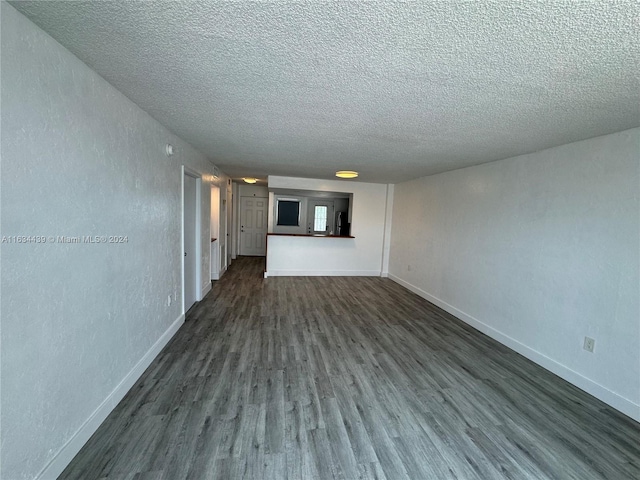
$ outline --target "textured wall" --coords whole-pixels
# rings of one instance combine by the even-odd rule
[[[351,234],[357,238],[321,238],[272,236],[268,237],[267,262],[268,275],[285,275],[380,275],[381,271],[385,223],[386,185],[371,183],[269,176],[269,188],[353,193]],[[273,224],[273,209],[270,209],[270,220]]]
[[[632,129],[498,162],[409,181],[395,186],[391,248],[390,273],[398,280],[486,332],[627,413],[640,419],[640,316],[638,300],[640,240],[639,183],[640,129]],[[595,353],[589,353],[581,348],[585,334],[596,339]]]
[[[64,244],[48,241],[44,244],[2,244],[2,345],[2,469],[2,479],[33,479],[118,385],[157,340],[180,317],[181,251],[181,163],[205,175],[202,200],[203,234],[203,283],[208,282],[210,189],[206,183],[213,166],[201,154],[169,132],[4,1],[1,5],[2,121],[2,235],[76,236],[81,235],[127,235],[127,244]],[[176,155],[168,159],[164,151],[166,142],[175,145]],[[176,292],[179,300],[167,308],[167,296]]]
[[[265,186],[254,185],[250,185],[239,183],[238,193],[240,197],[245,196],[252,196],[268,198],[268,188]]]

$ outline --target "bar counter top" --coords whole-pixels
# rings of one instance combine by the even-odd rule
[[[276,236],[299,237],[310,237],[333,238],[355,238],[354,236],[338,235],[333,235],[311,234],[300,234],[280,233],[267,233],[268,236]]]

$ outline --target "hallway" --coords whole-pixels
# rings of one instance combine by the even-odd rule
[[[64,479],[307,479],[559,479],[631,479],[640,477],[640,425],[389,280],[375,277],[279,277],[263,279],[264,257],[242,257],[233,262],[228,272],[214,284],[213,291],[191,310],[185,324],[60,477]]]

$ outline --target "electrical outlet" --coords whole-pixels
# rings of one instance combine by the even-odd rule
[[[411,271],[411,265],[407,265],[407,271]]]
[[[171,306],[172,300],[172,299],[171,295],[168,295],[168,297],[167,306]]]
[[[594,351],[595,345],[595,341],[594,339],[589,337],[585,337],[584,340],[583,349],[589,352],[593,353]]]

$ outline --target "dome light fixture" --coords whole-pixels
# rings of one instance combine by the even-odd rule
[[[358,172],[354,171],[344,170],[340,170],[335,173],[336,177],[348,179],[350,179],[358,177]]]
[[[250,184],[254,184],[258,181],[256,180],[258,179],[250,177],[246,177],[242,179],[245,181],[243,182]]]

